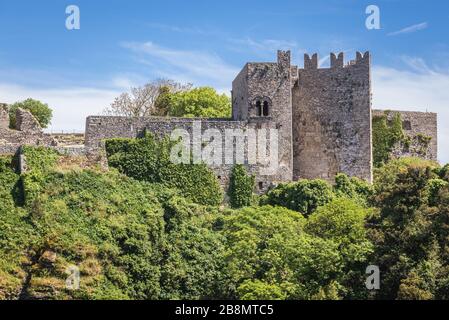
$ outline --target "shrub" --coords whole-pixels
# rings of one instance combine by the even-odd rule
[[[54,168],[59,157],[58,153],[54,150],[43,147],[22,146],[22,153],[24,156],[26,164],[26,172],[21,175],[22,188],[23,192],[23,198],[26,205],[30,205],[39,193],[41,185],[45,180],[46,175],[50,169]]]
[[[253,193],[255,182],[255,177],[252,175],[248,175],[243,165],[236,165],[233,169],[230,177],[229,194],[231,207],[236,208],[248,206],[252,204],[253,198]]]
[[[222,297],[223,259],[225,249],[223,236],[214,230],[214,224],[219,215],[216,209],[201,206],[190,202],[178,196],[174,196],[164,203],[166,227],[166,242],[161,271],[161,299],[210,299]]]
[[[289,209],[300,212],[306,215],[306,216],[312,213],[317,207],[325,204],[332,200],[334,196],[331,186],[327,182],[317,179],[315,180],[302,180],[298,182],[277,185],[277,187],[269,191],[263,201],[264,204],[284,206]]]
[[[157,299],[160,295],[160,267],[164,238],[163,210],[148,185],[116,173],[102,173],[86,170],[64,174],[58,173],[49,173],[41,186],[41,191],[30,210],[31,223],[38,237],[31,245],[34,257],[32,269],[32,281],[27,291],[27,298],[55,298],[110,299],[114,298],[127,299]],[[65,290],[65,280],[67,276],[63,271],[70,265],[79,266],[81,274],[81,290],[71,291]],[[46,252],[55,252],[56,260],[51,263],[44,263],[43,257]]]
[[[350,179],[347,175],[339,173],[335,178],[334,192],[336,196],[348,198],[353,200],[357,202],[362,205],[367,205],[374,192],[374,187],[365,181],[356,177],[351,177]]]
[[[223,196],[223,192],[215,175],[205,164],[175,164],[170,161],[170,151],[173,143],[166,138],[157,141],[151,134],[146,134],[141,139],[112,139],[106,141],[106,149],[108,160],[110,166],[116,168],[121,172],[136,179],[153,183],[160,183],[169,188],[177,188],[183,196],[190,199],[196,203],[207,205],[218,205],[222,202]]]
[[[19,182],[19,177],[12,168],[11,163],[11,157],[0,157],[0,300],[11,299],[18,299],[20,295],[23,285],[23,278],[25,274],[24,263],[28,259],[27,254],[27,249],[34,240],[34,230],[28,222],[27,213],[21,208],[16,207],[14,203],[18,202],[16,189]]]

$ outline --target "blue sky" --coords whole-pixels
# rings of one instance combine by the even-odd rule
[[[51,130],[83,130],[86,115],[99,113],[110,104],[117,95],[133,86],[161,77],[215,87],[222,92],[229,92],[232,79],[247,61],[274,61],[276,49],[291,49],[294,63],[303,66],[302,54],[318,52],[324,67],[328,64],[327,58],[330,52],[345,51],[346,60],[353,59],[356,51],[371,51],[373,59],[373,107],[439,112],[440,161],[449,162],[449,89],[449,2],[445,0],[422,1],[412,0],[366,1],[359,0],[295,1],[242,0],[238,1],[185,1],[98,0],[62,1],[58,0],[24,1],[11,1],[1,0],[0,6],[0,101],[9,103],[29,97],[34,97],[49,103],[56,110]],[[66,6],[74,4],[81,10],[81,29],[69,31],[65,28]],[[369,30],[365,27],[366,7],[372,3],[380,8],[381,30]]]

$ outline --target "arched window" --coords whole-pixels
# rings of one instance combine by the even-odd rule
[[[263,103],[263,116],[265,117],[269,116],[269,102],[265,100]]]
[[[262,116],[262,105],[260,100],[259,99],[256,103],[256,108],[257,116]]]

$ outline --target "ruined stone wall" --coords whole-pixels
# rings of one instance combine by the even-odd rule
[[[370,58],[368,51],[364,56],[358,52],[355,60],[345,66],[343,52],[338,55],[331,54],[331,68],[318,68],[318,58],[316,54],[311,57],[305,55],[304,69],[298,69],[297,79],[293,87],[293,141],[294,179],[304,178],[306,179],[321,178],[332,182],[337,173],[343,173],[372,181],[371,105]]]
[[[199,128],[202,136],[207,129],[215,129],[222,139],[221,146],[225,150],[227,146],[225,142],[226,130],[241,130],[244,134],[246,129],[274,129],[276,125],[270,122],[262,123],[249,123],[246,121],[235,121],[228,119],[198,119],[176,118],[166,118],[156,117],[140,118],[97,116],[92,116],[87,118],[86,125],[86,152],[92,154],[98,154],[104,147],[104,141],[113,138],[134,138],[142,136],[146,130],[160,138],[171,135],[174,129],[182,129],[187,131],[191,137],[191,151],[194,147],[193,140],[194,123],[199,124]],[[237,138],[232,143],[233,149],[233,159],[232,163],[227,163],[224,151],[221,158],[221,165],[210,164],[210,168],[215,172],[221,183],[225,188],[228,186],[231,171],[236,161],[240,149],[236,148]],[[256,175],[257,191],[262,192],[266,191],[273,183],[278,182],[279,174],[264,175],[259,164],[250,164],[244,162],[250,174]],[[243,139],[244,160],[248,159],[248,142],[246,138]],[[204,136],[201,147],[205,147],[212,140],[208,140]],[[269,150],[269,142],[266,149]]]
[[[57,141],[45,134],[43,132],[36,118],[29,112],[19,108],[16,112],[16,130],[10,129],[9,126],[9,117],[6,111],[0,111],[0,154],[15,154],[19,147],[23,145],[42,146],[52,147],[57,145]],[[4,110],[4,108],[0,108],[0,110]]]
[[[1,104],[0,102],[0,129],[8,129],[9,127],[9,116],[7,106],[6,104]]]
[[[248,65],[247,63],[237,76],[232,83],[232,120],[243,120],[248,118],[249,101],[248,96]]]
[[[403,132],[409,137],[409,143],[406,144],[402,143],[397,144],[393,150],[393,157],[419,157],[431,160],[437,160],[438,149],[437,120],[437,114],[429,112],[396,111],[395,111],[373,110],[373,117],[380,116],[387,116],[387,120],[392,120],[395,114],[399,113],[402,121]]]

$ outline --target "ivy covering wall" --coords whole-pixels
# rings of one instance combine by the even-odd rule
[[[431,139],[432,138],[420,133],[413,136],[407,135],[403,129],[403,122],[400,113],[388,111],[385,111],[383,115],[379,115],[373,116],[372,122],[373,138],[373,159],[375,167],[380,167],[395,157],[393,154],[395,149],[399,149],[399,154],[406,154],[409,156],[415,156],[426,157]]]
[[[196,203],[206,205],[219,205],[223,199],[223,191],[213,171],[208,168],[205,164],[175,164],[170,161],[170,151],[173,144],[168,138],[160,139],[156,139],[153,135],[146,133],[142,138],[134,139],[112,139],[106,141],[106,150],[109,166],[117,168],[120,172],[138,180],[146,181],[152,183],[160,183],[166,187],[179,189],[181,195]]]

